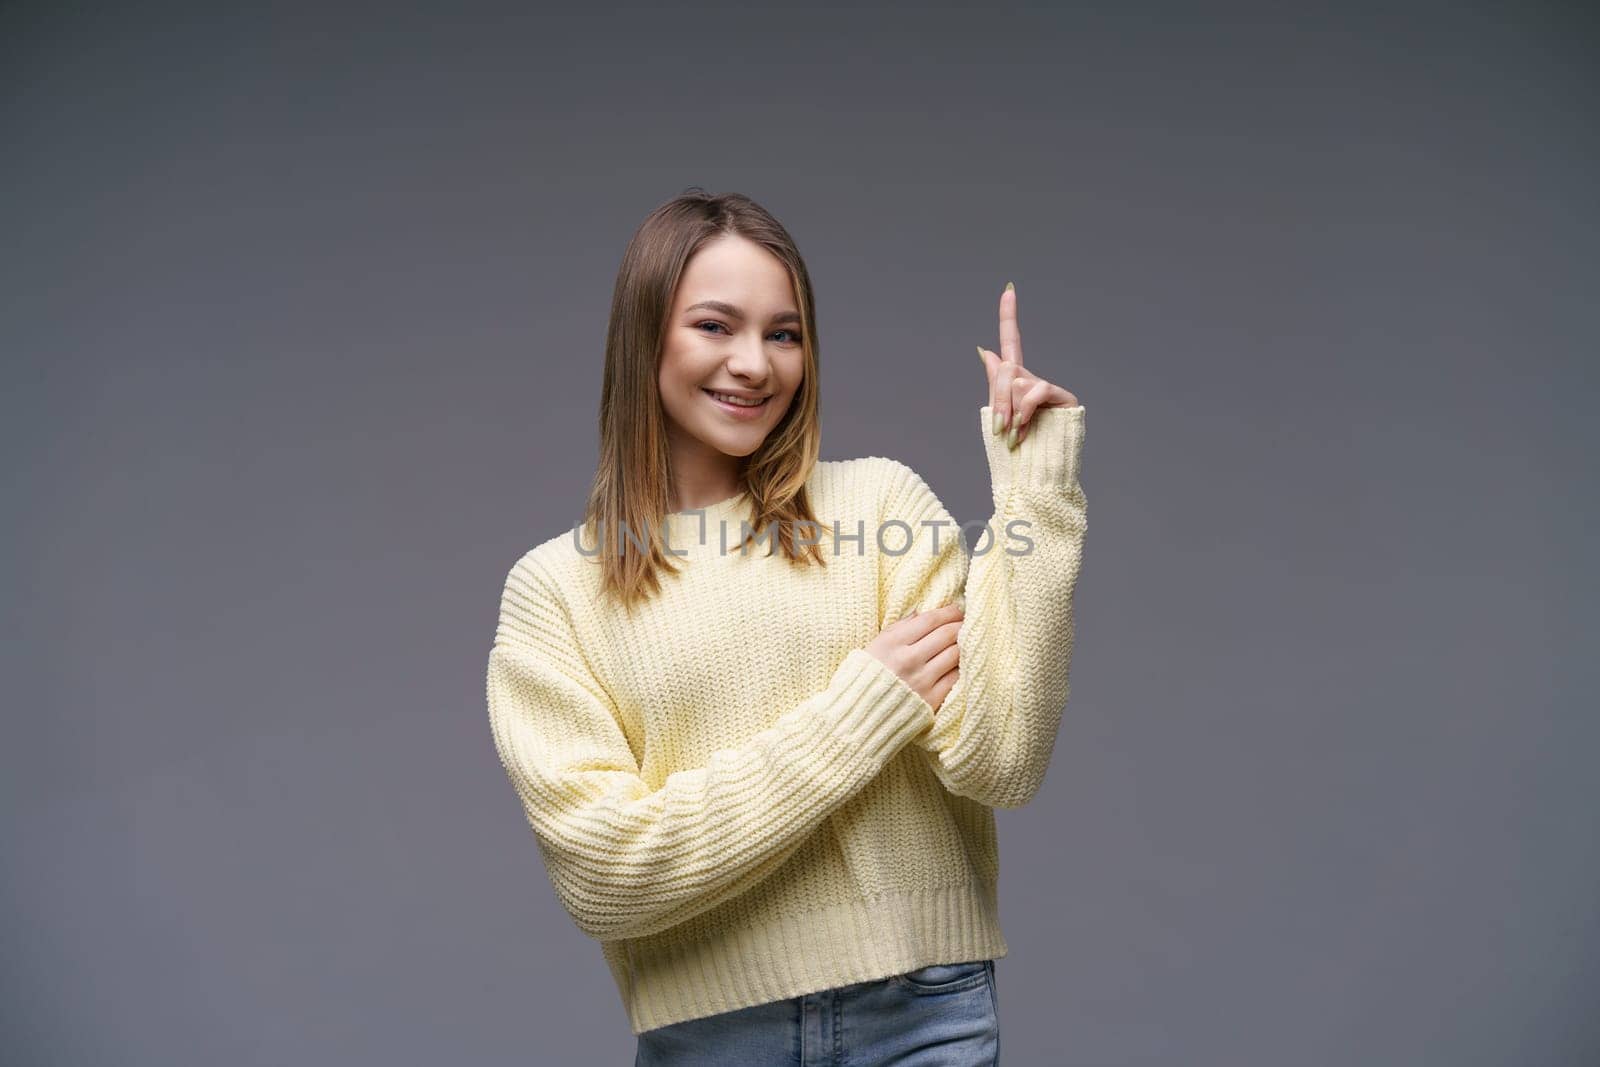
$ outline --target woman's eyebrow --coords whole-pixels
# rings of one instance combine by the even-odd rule
[[[728,316],[742,320],[745,315],[735,306],[722,301],[712,300],[707,300],[696,303],[685,308],[685,313],[701,309],[711,310]],[[794,310],[787,310],[773,314],[771,323],[786,323],[799,324],[801,320],[798,312]]]

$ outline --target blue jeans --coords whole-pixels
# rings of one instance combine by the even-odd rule
[[[999,1032],[994,960],[928,966],[888,978],[863,982],[660,1027],[640,1034],[635,1066],[690,1065],[697,1067],[833,1067],[844,1064],[859,1067],[893,1063],[899,1067],[990,1067],[999,1063]]]

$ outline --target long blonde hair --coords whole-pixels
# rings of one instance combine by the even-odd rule
[[[661,536],[673,481],[667,417],[659,392],[659,368],[668,316],[686,263],[703,244],[726,233],[741,236],[767,249],[788,268],[802,321],[803,377],[788,409],[758,449],[741,462],[741,485],[750,500],[754,538],[776,521],[776,542],[793,565],[826,565],[817,543],[796,544],[796,523],[817,523],[804,485],[820,453],[818,360],[813,295],[806,266],[791,236],[773,216],[747,196],[736,193],[712,195],[696,186],[657,207],[647,216],[626,247],[616,280],[606,340],[606,356],[599,411],[599,460],[581,524],[584,544],[598,547],[597,559],[603,568],[601,590],[630,610],[660,589],[659,569],[677,573],[679,557],[664,550]]]

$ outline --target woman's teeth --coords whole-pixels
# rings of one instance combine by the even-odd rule
[[[709,390],[704,390],[714,398],[723,402],[742,407],[755,407],[765,403],[767,398],[753,400],[734,396]]]

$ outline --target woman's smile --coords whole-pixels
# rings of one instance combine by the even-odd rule
[[[702,391],[715,403],[718,408],[736,418],[745,419],[754,419],[763,414],[770,401],[770,394],[759,399],[742,397],[736,394],[724,393],[702,387]]]

